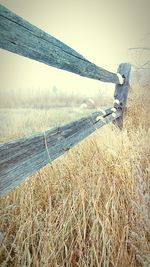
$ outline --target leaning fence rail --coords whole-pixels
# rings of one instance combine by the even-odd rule
[[[45,64],[77,74],[89,78],[116,84],[114,98],[114,107],[108,109],[101,112],[95,112],[89,116],[60,127],[35,135],[18,139],[4,144],[0,144],[0,194],[5,193],[19,184],[25,179],[50,162],[62,155],[68,150],[95,131],[95,130],[112,121],[121,128],[123,123],[123,116],[127,100],[129,84],[129,77],[131,68],[130,64],[126,63],[120,64],[117,73],[113,73],[106,70],[93,64],[71,48],[50,35],[46,33],[29,23],[0,4],[0,47],[4,49],[18,54],[41,62]]]

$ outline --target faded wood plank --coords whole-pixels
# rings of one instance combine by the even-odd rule
[[[15,14],[0,4],[0,47],[4,49],[32,59],[36,60],[45,64],[83,76],[101,81],[119,84],[119,80],[116,74],[108,71],[102,68],[97,66],[86,59],[74,50],[50,35],[39,29]]]
[[[22,138],[17,140],[2,144],[0,144],[0,195],[8,191],[18,185],[24,180],[42,167],[56,159],[62,155],[68,150],[91,134],[97,129],[110,122],[114,120],[111,109],[107,109],[105,117],[101,112],[96,112],[87,117],[82,118],[79,120],[75,121],[63,126],[49,130],[44,133],[42,133],[28,137]],[[104,120],[97,121],[99,115],[103,116]],[[120,110],[116,114],[116,118],[120,116]]]
[[[128,94],[129,88],[129,81],[131,69],[131,65],[127,63],[123,63],[119,65],[118,70],[117,72],[122,75],[122,76],[124,79],[124,83],[122,85],[118,84],[115,86],[114,99],[115,99],[114,104],[115,102],[114,106],[116,109],[121,111],[121,116],[114,121],[114,122],[118,127],[122,129],[123,125],[123,117],[126,106]]]

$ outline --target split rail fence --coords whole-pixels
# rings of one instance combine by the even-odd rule
[[[0,145],[0,194],[7,192],[18,185],[28,177],[47,164],[58,158],[75,145],[95,131],[97,129],[110,122],[114,122],[121,129],[123,125],[123,116],[126,105],[128,93],[131,65],[127,63],[120,64],[116,73],[110,72],[92,63],[71,48],[55,38],[29,23],[0,4],[0,48],[7,50],[57,68],[71,72],[89,78],[116,84],[114,96],[114,107],[99,112],[95,112],[88,116],[72,122],[66,125],[45,131],[45,132],[11,141]]]

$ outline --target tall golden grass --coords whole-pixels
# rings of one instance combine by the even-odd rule
[[[52,164],[47,166],[31,177],[15,189],[5,195],[1,200],[1,222],[0,226],[1,254],[0,258],[1,266],[10,266],[59,267],[96,267],[125,267],[150,266],[150,186],[149,175],[150,171],[149,160],[150,117],[148,113],[149,109],[149,90],[144,91],[135,89],[131,93],[128,111],[125,117],[124,127],[121,132],[113,125],[108,125],[97,131],[91,136]]]

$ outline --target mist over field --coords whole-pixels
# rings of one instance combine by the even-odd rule
[[[88,60],[114,74],[118,81],[117,70],[120,63],[126,62],[131,64],[131,73],[129,83],[129,93],[123,119],[123,129],[118,128],[115,122],[105,125],[101,129],[97,129],[96,124],[100,121],[104,122],[107,116],[105,109],[110,108],[113,121],[121,108],[121,102],[117,108],[114,103],[114,95],[115,85],[90,79],[45,65],[39,62],[4,50],[0,50],[0,153],[0,174],[1,189],[8,189],[11,184],[13,189],[3,194],[0,200],[0,266],[5,267],[150,267],[150,261],[150,114],[150,31],[149,22],[150,0],[144,0],[104,0],[75,0],[46,0],[42,1],[28,0],[1,0],[2,4],[15,13],[44,31],[59,39],[80,53]],[[91,114],[97,111],[102,112],[102,116],[97,116],[92,125],[95,132],[72,148],[73,137],[78,141],[78,132],[84,138],[84,125],[89,134]],[[21,180],[26,168],[29,175],[28,167],[34,174],[24,180]],[[49,137],[50,148],[47,147],[47,137],[45,133],[50,128],[53,135]],[[64,136],[60,134],[60,126],[72,122],[69,126],[61,127],[66,129]],[[88,122],[83,118],[80,130],[76,121],[89,115]],[[48,164],[34,173],[34,159],[39,167]],[[52,161],[52,150],[61,157]],[[61,142],[63,155],[56,151]],[[76,128],[76,132],[72,131],[71,125]],[[17,178],[19,168],[21,179]],[[42,139],[42,146],[39,141],[38,136]],[[70,146],[66,145],[68,137]],[[11,171],[14,175],[12,180]],[[2,18],[0,13],[0,24]]]

